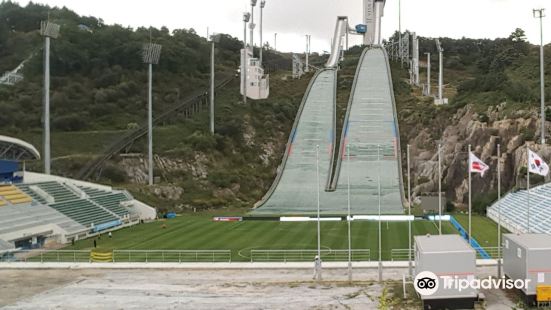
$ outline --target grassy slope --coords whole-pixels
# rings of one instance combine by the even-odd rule
[[[250,249],[316,249],[316,222],[300,223],[261,221],[229,222],[212,222],[210,215],[183,215],[171,220],[159,221],[135,226],[114,232],[112,239],[104,237],[97,241],[99,249],[203,249],[207,250],[226,249],[232,250],[232,260],[249,260]],[[378,222],[352,222],[352,245],[354,249],[370,249],[372,261],[378,258]],[[407,223],[383,222],[382,227],[383,260],[391,260],[391,249],[406,249],[408,245],[407,234]],[[321,243],[323,248],[340,249],[347,249],[347,227],[346,222],[321,222]],[[491,240],[491,229],[484,229],[492,224],[486,222],[486,218],[474,217],[475,236],[483,240]],[[434,222],[424,221],[415,221],[412,228],[414,235],[437,234],[437,227]],[[66,249],[90,249],[93,243],[92,239],[77,242],[74,246]],[[448,234],[458,233],[449,223],[443,222],[443,233]]]

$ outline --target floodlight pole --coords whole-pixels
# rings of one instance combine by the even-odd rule
[[[544,56],[543,31],[543,17],[545,17],[544,13],[545,9],[534,9],[533,11],[534,17],[540,19],[540,71],[541,105],[541,144],[544,145],[545,143],[545,85],[544,83],[545,79]]]
[[[443,234],[442,233],[442,194],[441,181],[442,177],[441,166],[441,144],[438,144],[438,176],[439,180],[438,185],[438,195],[439,203],[438,201],[439,209],[439,226],[438,224],[439,235]]]
[[[214,39],[212,39],[211,52],[211,65],[210,92],[210,131],[213,136],[215,132],[214,125],[214,112],[215,114],[214,107],[215,95],[214,90],[215,72],[214,68],[215,62],[215,44]]]
[[[320,182],[319,161],[319,145],[317,145],[316,148],[316,166],[317,184],[316,182],[317,188],[317,247],[318,257],[321,261],[321,247],[320,226]],[[321,268],[319,269],[317,273],[317,281],[321,281],[322,278],[321,273]]]
[[[248,24],[250,18],[250,14],[246,12],[243,14],[244,28],[244,38],[243,42],[244,46],[244,51],[242,63],[242,70],[243,92],[243,103],[246,104],[247,102],[247,66],[248,58],[247,37],[247,22]]]
[[[274,33],[274,51],[277,51],[277,33],[278,32]]]
[[[252,50],[253,56],[254,54],[254,30],[255,26],[254,21],[254,9],[257,3],[257,0],[251,0],[251,21],[249,25],[250,31],[250,45]]]
[[[151,62],[148,65],[148,164],[148,183],[150,186],[153,185],[153,136],[152,132],[153,128],[152,121],[152,84],[153,66]]]
[[[50,68],[50,37],[45,36],[44,61],[44,125],[44,173],[48,175],[51,174],[51,166],[50,133]]]
[[[382,225],[381,220],[381,180],[380,176],[381,172],[380,165],[381,167],[380,158],[380,146],[379,144],[377,150],[378,172],[378,266],[379,282],[381,282],[383,277],[382,276],[382,239],[381,232],[382,234],[381,225]]]
[[[439,90],[438,94],[439,96],[439,100],[442,100],[443,98],[443,49],[442,49],[439,41],[438,40],[439,59]]]
[[[261,0],[260,7],[260,50],[259,61],[261,66],[262,66],[263,60],[263,45],[264,47],[263,40],[263,10],[266,4],[266,0]]]
[[[351,145],[347,144],[347,190],[348,196],[347,194],[348,210],[347,224],[348,232],[348,278],[349,282],[352,282],[352,259],[351,246],[352,248],[351,241],[351,207],[350,184],[350,146]]]
[[[500,163],[501,159],[501,155],[500,144],[498,144],[497,147],[497,154],[498,158],[497,162],[498,188],[498,198],[497,202],[498,210],[498,236],[497,240],[498,252],[497,258],[498,278],[499,280],[501,277],[501,222],[501,167]]]
[[[408,143],[407,148],[407,163],[408,185],[408,216],[411,216],[411,209],[412,205],[411,196],[411,178],[410,155],[410,146]],[[411,278],[413,274],[412,269],[412,222],[409,218],[408,223],[408,267],[409,275]]]
[[[305,35],[306,39],[306,45],[305,62],[305,72],[309,72],[309,48],[310,50],[309,43],[309,37],[311,37],[307,34]]]
[[[468,157],[469,155],[468,164],[468,242],[470,247],[471,245],[471,237],[472,239],[471,232],[471,213],[472,209],[471,204],[471,164],[470,160],[471,152],[471,144],[469,144],[468,147]]]
[[[398,38],[399,44],[399,50],[401,61],[401,65],[403,68],[403,61],[402,46],[402,42],[401,23],[401,0],[399,0],[398,3],[398,7],[399,25],[399,34]]]
[[[430,96],[431,94],[431,53],[425,53],[427,56],[427,96]]]
[[[44,142],[44,147],[43,151],[44,155],[44,173],[48,175],[51,173],[51,161],[50,126],[50,48],[51,38],[57,38],[59,34],[59,25],[46,21],[42,21],[41,24],[40,33],[44,38],[44,84],[43,103],[44,113],[43,117],[44,127]]]

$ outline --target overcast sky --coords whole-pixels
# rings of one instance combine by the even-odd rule
[[[539,21],[533,17],[532,8],[548,8],[548,15],[551,15],[551,0],[402,0],[402,28],[417,32],[420,36],[435,37],[445,36],[455,38],[465,37],[474,38],[486,38],[507,37],[517,26],[525,30],[530,41],[539,45]],[[157,0],[153,1],[133,0],[35,0],[53,6],[66,6],[81,15],[91,15],[101,18],[107,23],[116,23],[132,27],[152,25],[156,27],[166,26],[170,29],[181,28],[194,28],[201,36],[206,36],[208,26],[210,31],[228,33],[239,38],[243,37],[242,13],[250,8],[250,0]],[[351,26],[361,22],[362,14],[362,0],[267,0],[264,12],[264,40],[273,45],[274,33],[278,33],[278,50],[300,52],[305,50],[305,34],[312,34],[312,51],[328,51],[337,15],[349,16]],[[387,0],[382,29],[384,38],[389,37],[398,27],[398,0]],[[544,19],[544,42],[548,44],[551,39],[551,16]],[[258,25],[259,9],[255,9],[255,21]],[[359,38],[350,38],[351,43],[361,42]],[[28,0],[15,0],[23,5],[28,4]],[[255,35],[255,42],[259,42],[258,31]]]

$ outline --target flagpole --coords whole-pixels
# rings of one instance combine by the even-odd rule
[[[351,217],[350,184],[350,151],[349,144],[347,144],[347,177],[348,183],[347,181],[348,193],[348,216],[347,220],[348,228],[348,278],[349,282],[352,282],[352,271],[351,238]]]
[[[409,275],[411,278],[413,274],[412,271],[412,235],[411,237],[412,231],[412,225],[411,220],[408,220],[408,263]],[[410,171],[411,173],[410,166],[410,146],[408,143],[407,148],[407,162],[408,184],[408,216],[411,216],[411,176]]]
[[[527,233],[530,233],[530,166],[529,151],[528,144],[526,144],[526,148],[527,168]]]
[[[497,238],[498,242],[497,241],[498,250],[497,257],[498,279],[502,278],[501,277],[501,204],[500,206],[501,198],[501,170],[500,163],[501,155],[500,144],[498,144],[497,147],[497,152],[498,158],[497,162],[498,186],[498,198],[497,202],[498,212],[498,234]]]
[[[321,254],[320,227],[320,182],[319,161],[319,145],[317,145],[316,148],[316,158],[317,186],[317,249],[318,257],[321,261]],[[317,281],[321,281],[322,278],[321,273],[321,267],[319,271],[317,274]]]
[[[471,146],[469,143],[468,148],[469,159],[468,168],[468,240],[470,246],[471,244],[471,170],[471,166],[472,164],[470,158],[471,150]]]
[[[379,282],[383,281],[382,280],[382,252],[381,245],[382,247],[381,228],[381,180],[380,176],[381,172],[380,167],[380,145],[378,145],[377,153],[378,163],[378,214],[379,218],[378,225],[378,244],[379,260],[378,264],[379,278]]]
[[[441,181],[442,177],[441,168],[441,144],[438,144],[438,175],[439,179],[438,188],[438,196],[439,202],[438,200],[439,210],[439,225],[438,227],[440,236],[442,233],[442,194]]]

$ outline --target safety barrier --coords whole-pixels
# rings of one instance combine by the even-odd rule
[[[313,261],[318,252],[317,250],[296,249],[298,250],[251,250],[251,254],[250,256],[251,262],[296,262]],[[343,250],[321,249],[321,257],[322,261],[348,261],[349,254],[349,250]],[[370,261],[370,249],[353,249],[351,252],[351,261]]]
[[[8,252],[0,255],[0,262],[12,261],[13,262],[83,262],[90,262],[91,258],[91,252],[84,250],[18,250],[16,251]]]
[[[483,259],[491,259],[491,257],[479,243],[471,236],[470,240],[470,244],[478,253],[477,255],[481,257]],[[460,234],[465,240],[469,240],[469,236],[468,233],[456,219],[452,216],[450,218],[450,223],[458,230]]]

